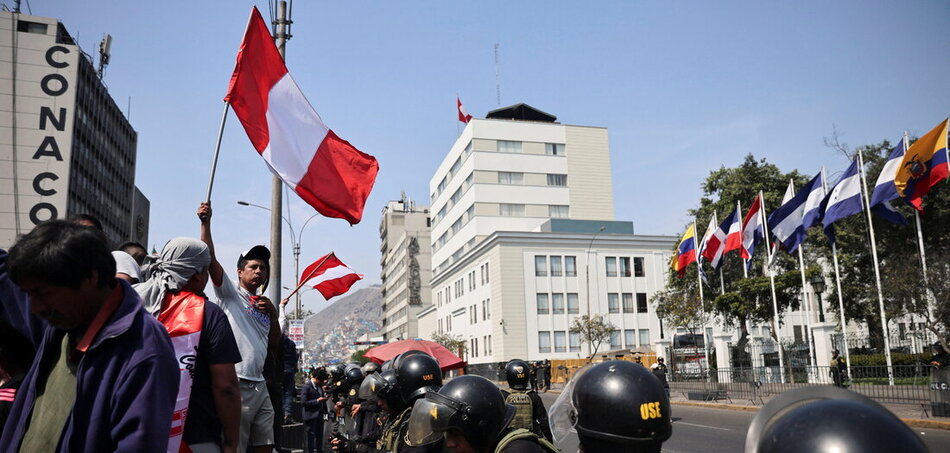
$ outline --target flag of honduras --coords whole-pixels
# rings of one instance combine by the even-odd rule
[[[781,243],[784,249],[789,253],[793,253],[804,240],[806,230],[820,220],[821,212],[820,207],[824,194],[822,173],[819,173],[790,199],[768,216],[768,224],[775,240]]]
[[[900,142],[891,152],[878,178],[873,191],[870,202],[871,211],[881,217],[895,224],[908,224],[906,218],[891,205],[889,201],[899,197],[894,179],[901,164],[905,153],[905,140],[903,137]]]
[[[831,242],[835,242],[833,223],[838,220],[863,211],[861,183],[858,167],[858,160],[856,158],[841,177],[829,194],[826,202],[827,207],[824,213],[823,223],[825,232]]]

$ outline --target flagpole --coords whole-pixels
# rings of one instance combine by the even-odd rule
[[[840,276],[839,265],[836,242],[831,242],[835,279],[839,304],[839,319],[841,324],[842,340],[846,362],[847,372],[849,380],[853,379],[852,375],[849,348],[847,341],[847,324],[843,301],[843,297]],[[822,174],[823,186],[827,195],[827,180],[824,174],[826,169],[822,166]]]
[[[329,257],[335,253],[331,251],[329,254],[325,255],[314,269],[306,276],[301,280],[295,288],[287,297],[288,299],[296,294],[299,290],[322,266]]]
[[[709,342],[707,337],[706,339],[706,316],[701,268],[701,259],[700,250],[698,242],[695,242],[698,236],[698,218],[694,216],[694,244],[696,252],[697,276],[701,306],[703,336],[704,338],[704,351],[707,369],[709,364]]]
[[[744,235],[743,225],[742,220],[741,201],[737,201],[737,214],[740,224],[740,229],[739,233],[740,239],[740,258],[742,247],[741,242]],[[748,263],[748,259],[742,257],[743,265],[743,274],[744,278],[748,278],[748,272],[747,267]]]
[[[798,254],[800,266],[800,270],[802,289],[802,301],[805,306],[806,312],[805,332],[809,353],[809,362],[812,367],[816,366],[812,339],[811,324],[812,319],[810,303],[810,299],[807,292],[803,253],[804,244],[800,244],[798,248]]]
[[[226,101],[223,112],[216,141],[215,149],[213,153],[212,165],[211,166],[207,191],[205,199],[206,203],[210,204],[212,191],[220,149],[223,133],[230,104]]]
[[[894,386],[894,380],[892,362],[889,340],[889,335],[883,297],[878,259],[876,243],[876,239],[871,216],[870,205],[867,195],[866,180],[863,159],[863,153],[859,147],[858,152],[859,165],[861,182],[862,198],[865,202],[871,245],[877,291],[882,327],[882,332],[884,337],[885,355],[888,373],[889,385]]]
[[[933,318],[933,303],[932,294],[930,290],[927,264],[925,254],[925,249],[922,231],[921,219],[918,210],[914,208],[915,223],[916,227],[917,239],[919,250],[925,288],[925,294],[927,307],[928,321],[929,323]],[[903,144],[905,150],[908,149],[909,145],[908,133],[905,131],[902,139],[904,143]]]
[[[783,384],[785,381],[784,356],[779,334],[779,320],[777,298],[775,284],[774,273],[769,263],[773,262],[769,246],[769,229],[767,219],[765,215],[764,196],[760,189],[759,196],[759,214],[763,223],[764,236],[765,247],[767,255],[767,262],[765,269],[769,277],[772,298],[774,330],[778,352],[781,381]]]

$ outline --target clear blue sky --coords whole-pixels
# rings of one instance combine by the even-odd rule
[[[699,204],[700,182],[716,167],[737,165],[748,152],[789,169],[815,174],[825,164],[833,175],[848,164],[822,143],[835,125],[845,142],[853,146],[897,139],[905,129],[921,135],[950,114],[947,84],[950,67],[950,3],[943,1],[662,2],[648,1],[597,2],[537,1],[428,2],[297,1],[293,11],[294,26],[287,56],[289,69],[326,123],[342,137],[380,160],[380,172],[361,224],[351,228],[344,221],[317,217],[302,235],[302,267],[332,249],[371,283],[379,282],[378,216],[387,200],[398,198],[401,190],[425,204],[429,178],[456,138],[455,94],[477,118],[496,107],[493,44],[500,43],[501,105],[525,102],[558,116],[561,123],[609,127],[617,219],[633,221],[638,234],[678,234],[688,221],[686,210]],[[103,33],[113,34],[112,60],[105,79],[113,96],[123,108],[131,96],[131,122],[139,134],[136,183],[151,200],[150,242],[160,248],[169,237],[198,234],[195,209],[203,197],[224,94],[252,2],[232,1],[164,2],[30,1],[33,14],[60,18],[88,53],[94,52]],[[236,205],[237,200],[269,205],[270,175],[233,115],[226,130],[214,194],[216,243],[226,268],[249,245],[268,242],[269,217],[265,211]],[[293,195],[291,217],[299,226],[313,211]],[[284,285],[293,284],[289,234],[285,233]],[[325,305],[314,291],[303,296],[313,310]],[[258,5],[267,19],[267,2]]]

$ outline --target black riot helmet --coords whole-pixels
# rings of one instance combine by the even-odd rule
[[[516,390],[526,390],[528,386],[530,370],[530,367],[527,362],[519,359],[515,359],[507,362],[505,369],[506,379],[510,388]]]
[[[420,446],[435,442],[443,438],[447,430],[458,430],[477,451],[484,451],[497,444],[503,431],[510,422],[515,413],[515,407],[506,403],[503,395],[494,383],[480,376],[472,375],[464,375],[451,380],[437,392],[431,392],[414,404],[407,431],[406,440],[410,446]]]
[[[614,360],[601,363],[579,370],[552,406],[550,412],[550,422],[555,439],[559,441],[565,438],[570,431],[576,431],[585,451],[660,451],[660,445],[672,435],[669,400],[661,383],[649,370],[634,362]],[[613,416],[605,416],[605,414],[618,414]]]
[[[358,391],[358,395],[360,399],[373,401],[379,399],[384,399],[393,406],[402,406],[399,402],[398,387],[395,376],[395,370],[389,370],[379,373],[375,373],[367,376],[362,382]]]
[[[442,373],[437,360],[425,353],[421,353],[402,357],[396,361],[395,375],[399,388],[399,392],[402,399],[407,405],[411,405],[414,399],[420,397],[429,391],[438,391],[442,384]]]
[[[344,377],[347,385],[353,385],[358,384],[363,381],[364,375],[360,367],[351,367],[346,369]]]
[[[855,452],[870,453],[899,451],[908,453],[927,452],[927,448],[911,429],[888,410],[863,395],[845,389],[829,386],[817,386],[797,389],[782,394],[774,398],[759,411],[751,423],[746,439],[745,453],[816,452],[820,453],[837,452],[846,453]]]
[[[367,376],[376,372],[379,371],[379,365],[374,362],[370,361],[363,365],[362,368],[363,374]]]
[[[333,382],[340,381],[344,376],[345,367],[341,363],[330,368],[329,369],[330,376]]]
[[[418,350],[409,350],[399,354],[392,359],[392,369],[398,369],[401,364],[403,359],[410,356],[420,354],[424,355],[428,355],[426,352]]]

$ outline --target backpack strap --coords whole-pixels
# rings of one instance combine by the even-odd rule
[[[499,453],[503,451],[506,446],[517,440],[529,440],[537,443],[545,450],[551,453],[560,453],[560,450],[553,444],[546,439],[538,436],[530,431],[522,428],[518,428],[507,433],[499,442],[495,449],[495,453]]]

